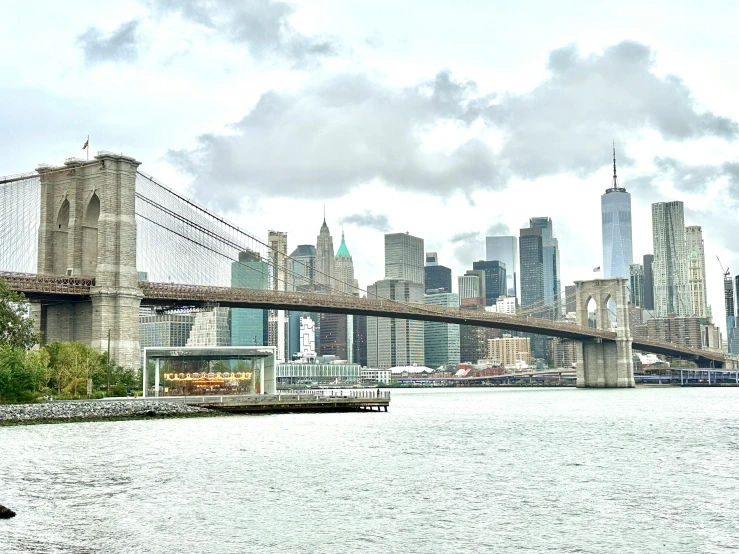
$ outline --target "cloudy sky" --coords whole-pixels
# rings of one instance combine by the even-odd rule
[[[486,232],[517,232],[533,216],[552,216],[561,251],[564,284],[593,277],[592,268],[601,264],[600,196],[611,181],[611,141],[616,140],[620,182],[632,193],[635,257],[652,252],[650,202],[684,200],[687,223],[704,226],[709,299],[718,322],[723,323],[722,277],[716,257],[739,273],[736,243],[739,194],[739,74],[736,70],[738,4],[721,1],[676,4],[668,1],[560,2],[329,0],[296,1],[152,0],[101,2],[68,0],[64,2],[2,2],[0,15],[0,174],[19,173],[78,154],[88,133],[93,150],[121,151],[142,161],[142,169],[264,239],[269,228],[288,232],[289,249],[316,240],[324,205],[337,248],[343,226],[362,288],[383,276],[383,232],[407,231],[421,238],[457,276],[483,256]]]

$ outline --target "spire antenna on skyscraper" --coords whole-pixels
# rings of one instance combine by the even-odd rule
[[[616,164],[615,143],[615,139],[613,142],[613,181],[612,188],[617,190],[618,186],[617,179]]]

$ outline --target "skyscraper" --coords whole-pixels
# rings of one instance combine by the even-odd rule
[[[460,325],[436,322],[424,322],[424,340],[425,366],[432,368],[437,368],[441,366],[455,366],[460,363]],[[458,294],[443,292],[441,293],[425,294],[425,304],[429,305],[455,307],[459,307],[459,298]]]
[[[735,323],[734,294],[732,278],[727,269],[724,275],[724,288],[725,302],[726,324],[727,338],[728,354],[736,354],[738,353],[735,348],[735,338],[736,334]]]
[[[665,317],[669,314],[673,313],[679,316],[687,316],[692,314],[692,305],[688,283],[688,262],[686,252],[685,231],[683,209],[683,204],[682,201],[662,202],[652,204],[652,219],[654,258],[653,267],[655,317]]]
[[[492,261],[496,260],[506,264],[507,296],[520,297],[519,280],[519,260],[518,239],[514,236],[494,236],[490,237],[486,237],[486,261]]]
[[[654,310],[654,288],[653,269],[654,255],[643,255],[644,279],[644,294],[643,307],[648,310]]]
[[[476,274],[472,274],[468,273],[458,277],[458,291],[460,302],[464,299],[469,298],[477,298],[481,296],[480,287],[480,277]]]
[[[231,313],[231,345],[236,346],[262,346],[268,343],[267,322],[266,311],[261,309],[241,308],[232,308]],[[239,252],[239,261],[231,263],[231,287],[236,288],[258,289],[265,290],[270,289],[270,266],[256,251]]]
[[[335,292],[343,294],[351,295],[355,294],[354,285],[354,271],[353,260],[346,245],[343,230],[342,237],[340,246],[335,255],[334,268],[335,281],[334,286]]]
[[[319,355],[332,355],[342,360],[349,360],[350,350],[348,345],[347,326],[347,314],[324,313],[319,314],[320,322],[320,340]]]
[[[352,359],[354,363],[358,363],[362,367],[368,367],[367,354],[367,316],[363,315],[353,315],[353,324]]]
[[[396,280],[403,280],[423,284],[424,280],[424,240],[406,233],[385,234],[385,279]]]
[[[493,306],[499,296],[506,296],[507,288],[507,281],[506,277],[507,269],[504,263],[497,261],[481,261],[473,262],[473,271],[484,271],[484,293],[486,306]]]
[[[702,230],[701,226],[689,226],[685,228],[686,236],[686,247],[688,259],[688,280],[691,299],[692,311],[693,315],[700,317],[708,317],[707,302],[706,274],[704,244],[702,236]]]
[[[528,307],[532,307],[531,315],[535,317],[546,317],[552,312],[545,306],[544,297],[544,268],[542,230],[539,226],[520,230],[519,246],[520,262],[521,305],[524,310]],[[529,335],[531,342],[531,348],[536,358],[544,358],[546,354],[546,338],[540,335]]]
[[[630,264],[630,293],[631,303],[635,306],[643,307],[644,297],[644,266],[640,264]]]
[[[268,240],[270,248],[269,256],[272,275],[272,290],[279,290],[283,291],[287,290],[287,281],[288,269],[287,264],[288,260],[287,255],[287,233],[269,230]]]
[[[332,290],[334,285],[332,282],[335,272],[335,258],[332,238],[324,216],[324,219],[317,238],[316,251],[316,260],[315,279],[317,287],[322,292],[328,292]]]
[[[533,228],[537,227],[542,229],[543,276],[544,282],[543,287],[544,293],[544,301],[547,307],[546,316],[550,319],[556,320],[561,319],[562,315],[561,293],[560,295],[561,284],[560,255],[558,245],[558,241],[554,236],[552,220],[548,217],[536,217],[530,219],[530,227]]]
[[[565,297],[566,313],[572,313],[576,312],[576,287],[573,285],[566,285],[565,288]]]
[[[543,307],[544,294],[543,255],[542,229],[538,227],[526,228],[520,230],[519,247],[520,259],[521,305],[524,308],[535,305],[538,309],[534,313],[540,317],[545,311]]]
[[[299,245],[291,254],[288,260],[288,290],[309,292],[315,290],[315,278],[316,248],[312,245]],[[299,331],[299,320],[297,328]]]
[[[370,368],[379,369],[386,369],[397,366],[416,365],[424,365],[424,323],[420,321],[367,316],[367,363]],[[383,298],[405,302],[424,303],[423,284],[404,280],[386,279],[369,286],[367,290],[369,298]]]
[[[616,170],[615,143],[613,149],[613,179],[612,184],[601,197],[603,260],[603,274],[605,279],[618,277],[629,279],[633,253],[632,247],[631,197],[625,188],[618,186]]]
[[[354,353],[353,348],[354,333],[353,316],[345,314],[327,314],[320,314],[319,323],[319,351],[321,355],[333,355],[343,360],[352,361]],[[332,283],[331,294],[355,295],[354,280],[354,271],[353,260],[346,245],[344,233],[342,231],[342,239],[339,248],[336,253],[334,263],[334,279]]]
[[[272,290],[286,291],[288,270],[287,265],[287,233],[283,232],[270,230],[268,237],[270,249],[270,268],[272,272]],[[283,362],[289,359],[288,348],[288,328],[285,310],[270,310],[268,317],[268,345],[277,347],[276,360]]]
[[[452,284],[451,269],[447,267],[438,264],[438,256],[436,252],[426,252],[426,264],[424,268],[424,276],[425,290],[428,295],[432,291],[452,293]]]

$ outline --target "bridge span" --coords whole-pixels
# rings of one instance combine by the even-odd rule
[[[139,313],[140,304],[169,308],[213,306],[278,310],[277,324],[280,328],[280,309],[353,314],[478,326],[560,337],[575,341],[578,387],[635,387],[632,348],[692,360],[703,366],[723,367],[732,363],[722,355],[631,335],[628,310],[629,301],[625,279],[600,279],[576,282],[576,324],[521,315],[502,314],[401,302],[383,298],[360,298],[345,292],[354,290],[354,283],[343,283],[333,275],[322,274],[326,294],[284,292],[306,276],[294,267],[299,261],[183,197],[140,171],[138,159],[111,152],[99,152],[93,160],[67,159],[62,166],[39,166],[34,172],[0,182],[0,270],[25,273],[0,273],[13,289],[24,292],[31,301],[31,314],[44,342],[77,340],[100,350],[109,349],[113,360],[126,367],[137,367],[140,362]],[[232,288],[234,264],[270,285],[252,289]],[[616,326],[613,332],[607,304],[612,300],[616,305]],[[594,300],[598,319],[592,327],[587,307]],[[144,280],[139,279],[139,271],[147,273]]]
[[[225,307],[293,310],[348,314],[407,319],[476,326],[546,335],[584,342],[616,342],[617,332],[533,317],[403,302],[379,298],[360,298],[356,296],[177,284],[139,281],[138,285],[142,294],[141,305],[159,306],[164,308],[218,306]],[[22,292],[32,301],[55,302],[88,301],[96,286],[94,278],[27,274],[0,272],[0,278],[4,279],[12,289]],[[726,358],[720,353],[694,349],[654,339],[633,336],[632,347],[637,350],[696,361],[701,366],[723,367]]]

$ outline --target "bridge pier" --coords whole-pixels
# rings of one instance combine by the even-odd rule
[[[104,352],[110,345],[111,359],[118,365],[137,368],[140,363],[138,328],[138,310],[143,293],[139,290],[136,260],[135,184],[138,161],[130,157],[108,153],[99,153],[93,161],[70,159],[61,167],[38,167],[41,189],[40,220],[38,240],[38,270],[39,274],[87,277],[95,280],[88,299],[72,302],[33,303],[32,315],[42,337],[42,344],[57,341],[78,341]]]
[[[576,281],[576,309],[578,324],[586,327],[591,325],[588,312],[588,305],[591,299],[595,301],[596,309],[596,324],[597,328],[606,330],[610,328],[610,317],[607,303],[612,299],[616,305],[616,341],[606,341],[596,340],[578,343],[577,352],[577,387],[586,388],[629,388],[635,386],[633,366],[632,340],[630,332],[628,314],[628,297],[625,278]]]

